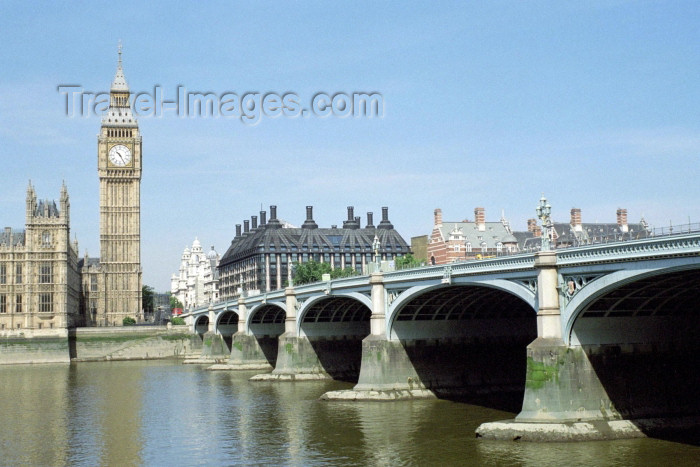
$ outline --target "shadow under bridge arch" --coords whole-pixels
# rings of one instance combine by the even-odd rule
[[[320,297],[306,303],[300,311],[298,334],[301,338],[308,339],[324,371],[333,378],[353,382],[357,382],[359,375],[362,353],[362,341],[370,332],[370,301],[368,297],[359,293],[340,296],[326,296]]]
[[[536,312],[534,308],[534,294],[518,293],[480,284],[470,283],[419,287],[405,291],[390,312],[388,327],[390,339],[401,343],[413,368],[424,386],[434,392],[438,397],[463,400],[516,412],[520,409],[525,388],[527,345],[537,338]]]
[[[202,339],[204,335],[208,330],[209,323],[209,319],[207,315],[201,315],[195,319],[194,328],[196,334]]]
[[[285,332],[286,309],[285,305],[281,303],[268,303],[257,306],[250,311],[247,322],[247,332],[255,338],[265,358],[273,368],[276,363],[278,352],[279,342],[278,337]]]
[[[621,417],[632,419],[653,417],[700,416],[700,400],[697,396],[697,389],[700,385],[700,316],[700,264],[681,270],[667,269],[639,275],[631,280],[609,281],[586,301],[582,303],[572,315],[569,329],[571,347],[580,349],[588,360],[605,393]],[[694,444],[700,444],[700,428],[694,434]]]
[[[229,352],[231,351],[232,343],[232,336],[237,332],[238,322],[238,313],[231,310],[226,310],[217,315],[216,326],[217,332],[222,336],[223,340],[226,345]]]

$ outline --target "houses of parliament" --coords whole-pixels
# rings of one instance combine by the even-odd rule
[[[0,235],[0,335],[19,333],[30,335],[46,329],[66,329],[78,326],[121,326],[125,317],[138,318],[142,312],[142,276],[140,256],[140,187],[142,164],[142,147],[138,124],[130,109],[130,92],[123,72],[120,48],[116,74],[110,88],[109,109],[102,118],[97,151],[97,169],[99,180],[100,258],[79,257],[77,241],[70,241],[70,202],[67,186],[62,184],[58,202],[39,199],[30,181],[27,189],[25,229],[19,231],[6,227]]]

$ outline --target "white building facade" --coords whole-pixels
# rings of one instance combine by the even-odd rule
[[[205,254],[199,241],[196,237],[191,248],[186,247],[183,252],[178,273],[172,275],[171,282],[171,294],[177,298],[184,306],[185,310],[189,310],[201,306],[216,302],[219,298],[219,276],[217,268],[220,258],[219,254],[215,251],[214,246]]]

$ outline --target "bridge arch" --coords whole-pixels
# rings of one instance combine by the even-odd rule
[[[392,302],[387,311],[387,336],[389,340],[395,340],[399,338],[396,331],[396,326],[398,321],[408,320],[407,316],[398,317],[401,313],[406,314],[406,307],[420,297],[425,297],[437,292],[436,291],[449,289],[454,290],[467,290],[454,288],[457,287],[461,288],[470,287],[472,291],[486,290],[489,296],[499,296],[506,297],[520,309],[523,304],[530,306],[533,318],[537,309],[537,299],[534,291],[512,281],[503,279],[495,279],[493,280],[463,280],[450,284],[439,283],[435,284],[415,286],[403,292]],[[444,309],[436,318],[448,321],[459,319],[459,316],[454,314],[454,309]],[[416,310],[417,314],[414,319],[429,316],[423,311]]]
[[[310,326],[311,323],[321,323],[356,322],[365,320],[369,323],[368,311],[371,316],[371,300],[368,296],[361,293],[352,292],[342,294],[320,295],[307,299],[297,313],[297,335],[302,336],[307,336],[309,332],[316,336],[318,331],[312,328],[320,326]],[[303,325],[307,322],[307,326]]]
[[[209,317],[204,314],[197,317],[194,322],[194,328],[195,334],[199,335],[200,338],[203,338],[203,335],[208,331],[209,321]]]
[[[387,327],[388,336],[397,350],[399,345],[405,353],[409,366],[423,385],[442,398],[465,400],[516,412],[521,407],[525,386],[527,345],[537,338],[537,318],[534,293],[524,286],[506,280],[486,281],[469,280],[456,283],[412,287],[399,295],[390,306]]]
[[[660,280],[671,277],[681,284],[686,282],[692,284],[692,280],[688,280],[694,273],[684,278],[682,273],[700,270],[700,265],[695,257],[695,261],[690,261],[667,267],[647,267],[614,271],[592,281],[573,296],[569,302],[564,306],[562,316],[564,343],[577,345],[581,342],[578,335],[574,331],[576,324],[582,316],[593,317],[602,310],[594,309],[604,306],[605,296],[630,285],[629,294],[634,294],[634,287],[649,287],[655,278]],[[632,310],[622,310],[618,308],[617,312],[611,309],[612,316],[622,317]],[[606,302],[612,302],[615,298],[607,297]],[[628,301],[625,306],[629,305]]]
[[[236,311],[225,309],[216,316],[215,328],[217,333],[221,335],[230,353],[232,343],[232,336],[237,332],[238,322],[238,314]]]
[[[362,358],[362,340],[370,334],[371,301],[368,296],[358,293],[315,296],[307,300],[300,309],[297,319],[297,328],[299,339],[308,343],[314,355],[313,359],[322,370],[334,379],[358,382]]]
[[[700,384],[700,375],[696,370],[700,364],[700,263],[671,267],[649,268],[611,273],[591,282],[580,291],[569,304],[572,308],[566,328],[570,348],[581,350],[589,362],[592,372],[599,381],[615,412],[625,418],[638,418],[700,415],[700,401],[697,397],[697,388]]]
[[[260,336],[265,335],[273,336],[277,337],[284,332],[284,326],[287,311],[286,304],[279,302],[271,302],[267,303],[262,303],[249,310],[246,322],[246,333]]]

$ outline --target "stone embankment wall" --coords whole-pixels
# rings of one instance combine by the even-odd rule
[[[11,331],[0,334],[0,364],[67,363],[79,361],[132,360],[172,358],[187,358],[201,355],[202,341],[199,336],[190,334],[186,327],[145,326],[143,327],[123,327],[79,328],[72,330],[40,330],[19,332]]]
[[[58,363],[70,363],[68,331],[65,329],[46,329],[42,330],[3,331],[0,335],[0,364]]]
[[[71,361],[133,360],[171,358],[185,358],[197,356],[201,353],[202,342],[199,336],[190,334],[187,328],[172,327],[172,328],[150,326],[146,327],[83,328],[79,328],[71,332]]]

